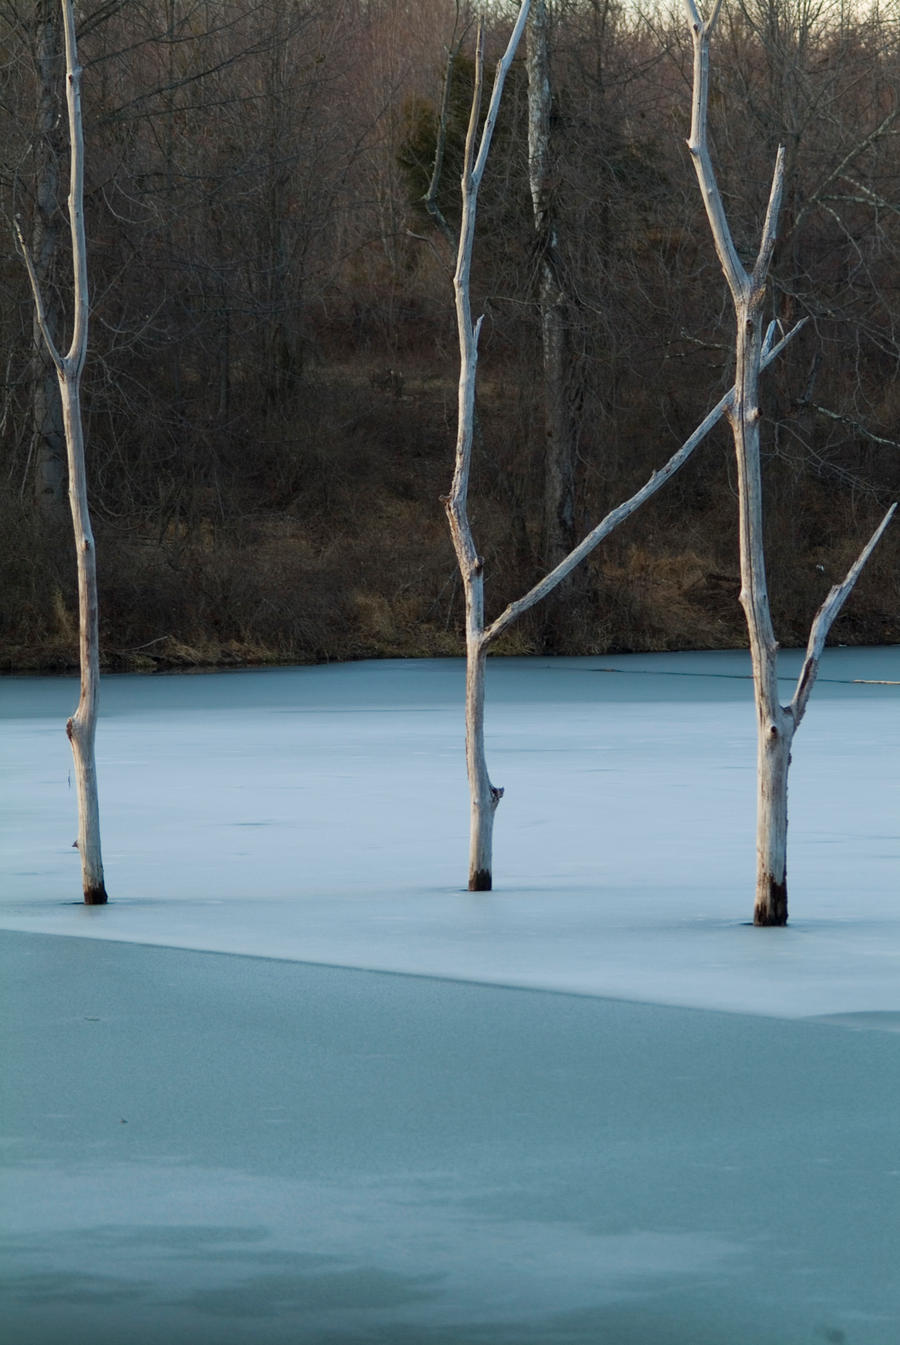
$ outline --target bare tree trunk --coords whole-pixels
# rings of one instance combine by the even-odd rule
[[[484,576],[482,559],[477,553],[468,517],[467,502],[474,416],[475,377],[480,319],[473,329],[468,305],[468,266],[465,258],[455,277],[460,334],[461,361],[456,466],[450,495],[444,501],[464,588],[466,615],[466,755],[470,800],[470,846],[468,887],[472,892],[492,889],[492,846],[494,813],[504,790],[491,784],[487,767],[484,737],[484,715],[486,648],[484,637]],[[461,239],[468,237],[475,219],[467,221],[464,215]]]
[[[527,30],[526,61],[528,78],[528,122],[529,176],[538,265],[538,284],[544,395],[544,486],[542,539],[543,564],[551,569],[569,553],[575,542],[575,429],[571,403],[568,299],[562,277],[553,204],[554,182],[551,140],[552,100],[548,0],[534,0]]]
[[[815,618],[804,663],[791,704],[781,705],[777,680],[777,645],[771,619],[765,568],[760,441],[759,377],[767,355],[762,333],[762,311],[775,240],[784,174],[785,149],[779,148],[759,250],[752,271],[748,272],[739,259],[724,209],[708,147],[709,41],[723,2],[715,0],[708,21],[702,21],[694,0],[684,0],[694,46],[694,65],[691,134],[688,142],[720,264],[731,293],[736,322],[736,373],[733,399],[728,409],[736,453],[738,479],[741,600],[746,619],[752,661],[757,719],[757,867],[754,924],[764,926],[784,926],[788,918],[786,861],[788,776],[793,738],[805,710],[827,634],[870,553],[893,514],[893,505],[841,586],[834,587]]]
[[[794,727],[791,716],[776,704],[774,716],[765,715],[762,705],[758,703],[757,814],[757,882],[753,924],[781,926],[787,923],[788,916],[786,871],[788,808],[788,772],[791,758],[790,751]]]
[[[488,772],[484,739],[484,704],[487,649],[483,638],[477,637],[467,644],[466,727],[466,745],[467,767],[470,789],[470,843],[468,888],[472,891],[489,891],[492,887],[492,851],[494,815],[504,790],[491,784]]]
[[[794,723],[780,703],[777,680],[777,643],[772,625],[763,548],[763,515],[760,440],[759,378],[762,347],[761,309],[765,292],[764,283],[743,288],[736,299],[737,352],[735,385],[738,393],[729,415],[736,449],[739,508],[739,542],[741,577],[741,603],[745,613],[751,651],[756,701],[758,742],[757,801],[757,879],[754,924],[778,926],[787,922],[786,852],[788,771]]]
[[[53,339],[35,267],[19,230],[19,238],[34,294],[36,318],[46,347],[55,367],[60,390],[68,463],[69,493],[76,552],[79,600],[79,637],[81,684],[79,704],[66,726],[74,758],[78,803],[78,846],[81,858],[84,902],[93,906],[107,903],[101,852],[97,782],[94,750],[99,686],[99,644],[96,558],[88,504],[80,394],[80,383],[87,349],[88,295],[83,199],[84,154],[80,94],[81,69],[78,60],[71,0],[61,0],[65,41],[67,103],[70,144],[70,187],[68,201],[74,282],[73,336],[68,352],[63,357]]]
[[[76,374],[60,373],[60,382],[69,466],[70,485],[69,494],[77,556],[79,608],[79,648],[81,679],[80,697],[75,713],[67,722],[66,728],[74,758],[79,820],[78,846],[81,857],[84,900],[88,905],[101,905],[107,902],[101,851],[98,790],[95,757],[95,738],[99,691],[99,639],[96,558],[87,499],[82,422],[80,406],[80,368]]]
[[[527,18],[529,0],[523,0],[505,54],[498,65],[488,111],[479,137],[479,115],[483,78],[483,27],[480,23],[476,40],[475,83],[465,150],[462,184],[462,213],[454,285],[460,355],[456,455],[453,482],[445,504],[465,594],[467,666],[466,723],[466,750],[471,806],[469,890],[490,890],[492,886],[492,841],[494,812],[504,791],[490,784],[484,746],[484,687],[486,648],[484,640],[483,561],[477,552],[468,516],[468,493],[475,414],[476,367],[481,317],[473,325],[470,301],[470,278],[479,192],[505,80]]]

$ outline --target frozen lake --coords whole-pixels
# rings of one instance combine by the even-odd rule
[[[769,934],[744,927],[753,912],[755,725],[747,655],[727,653],[491,662],[486,733],[492,778],[506,790],[496,821],[494,894],[466,894],[468,808],[462,725],[463,668],[460,661],[390,662],[193,676],[106,678],[98,756],[109,908],[81,908],[71,763],[63,725],[78,696],[73,679],[0,679],[0,730],[4,767],[0,784],[0,927],[91,936],[748,1011],[802,1015],[896,1009],[900,942],[900,648],[829,651],[793,751],[789,848],[790,928]],[[783,655],[786,673],[800,657]]]
[[[468,814],[462,739],[463,665],[454,660],[105,680],[98,750],[109,908],[81,907],[66,719],[78,694],[72,679],[0,680],[0,984],[3,988],[0,1196],[0,1317],[18,1345],[574,1345],[891,1345],[900,1339],[900,802],[900,649],[830,651],[795,745],[792,769],[788,930],[752,930],[755,726],[746,655],[725,653],[492,662],[489,675],[488,748],[493,780],[507,789],[497,816],[494,893],[465,893]]]

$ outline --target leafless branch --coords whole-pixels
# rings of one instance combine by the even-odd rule
[[[519,617],[547,596],[616,528],[657,492],[688,460],[694,451],[733,404],[736,391],[732,388],[709,413],[704,420],[677,451],[634,495],[607,514],[570,554],[535,585],[521,598],[513,602],[484,630],[482,642],[486,645],[493,641]],[[805,324],[804,318],[776,344],[764,349],[761,368],[767,367],[783,350]],[[771,340],[776,324],[770,325],[766,340]]]
[[[794,694],[789,707],[796,727],[802,718],[817,675],[820,659],[829,631],[856,583],[862,570],[898,508],[896,502],[890,507],[842,582],[832,587],[817,613],[812,624],[805,657]]]

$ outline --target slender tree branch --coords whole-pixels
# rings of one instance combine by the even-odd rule
[[[27,270],[35,308],[35,316],[48,353],[58,374],[63,371],[63,359],[50,333],[43,297],[31,255],[24,238],[18,217],[14,221],[15,235]]]
[[[509,604],[504,610],[483,632],[482,640],[484,645],[491,643],[513,622],[552,592],[607,536],[659,490],[687,461],[697,447],[734,403],[736,390],[732,387],[664,466],[653,474],[640,490],[604,517],[568,555],[521,598]],[[774,346],[764,349],[761,368],[767,367],[784,349],[806,322],[805,317]],[[765,339],[770,343],[776,324],[772,323]]]
[[[479,184],[484,171],[497,118],[505,79],[514,57],[530,11],[530,0],[522,0],[518,16],[504,53],[497,65],[490,102],[481,136],[478,152],[473,171],[474,183]]]
[[[769,270],[777,236],[777,227],[783,191],[785,162],[785,148],[781,144],[778,149],[759,251],[753,273],[753,283],[759,285],[764,285]]]
[[[432,218],[449,244],[455,248],[458,242],[457,236],[438,205],[437,197],[443,172],[453,71],[467,30],[466,26],[457,37],[456,26],[459,21],[459,12],[448,49],[442,91],[432,172],[427,191],[422,199],[427,212]]]
[[[900,113],[900,108],[895,107],[886,115],[875,129],[850,149],[831,172],[826,177],[796,215],[789,233],[794,233],[810,210],[822,199],[828,185],[844,174],[844,169],[866,149],[872,145],[885,134]]]
[[[895,440],[874,434],[859,422],[846,415],[835,412],[819,404],[807,400],[806,405],[819,414],[836,422],[847,426],[871,442],[879,444],[887,447],[900,448],[900,441]]]
[[[862,570],[898,508],[896,501],[890,507],[866,545],[851,567],[842,583],[832,587],[817,613],[812,624],[805,657],[789,708],[796,726],[803,717],[818,671],[820,659],[829,631],[856,583]]]
[[[694,71],[691,130],[687,143],[692,159],[713,235],[714,244],[728,285],[736,302],[746,293],[750,285],[750,278],[739,258],[727,220],[708,146],[707,121],[709,86],[709,40],[723,0],[716,0],[711,16],[705,24],[701,19],[694,0],[684,0],[692,34],[694,54]]]
[[[477,155],[476,144],[484,77],[484,23],[482,17],[477,24],[474,61],[475,66],[472,98],[464,150],[463,181],[468,183],[471,191],[477,193],[483,171],[476,175],[475,166]]]
[[[883,210],[895,215],[900,214],[900,207],[876,193],[866,186],[845,174],[842,178],[860,194],[855,196],[845,194],[821,196],[821,200],[825,201],[869,206],[877,210]]]

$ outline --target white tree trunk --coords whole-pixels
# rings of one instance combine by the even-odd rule
[[[775,716],[767,716],[758,704],[757,811],[757,871],[754,925],[786,925],[788,916],[786,866],[788,809],[788,773],[794,726],[792,716],[779,706]]]
[[[78,805],[78,846],[81,858],[84,903],[97,906],[107,902],[101,853],[98,794],[94,747],[99,693],[99,641],[96,560],[88,503],[80,396],[80,383],[87,349],[88,293],[83,198],[83,140],[80,94],[81,69],[78,60],[71,0],[61,0],[66,52],[66,86],[70,147],[70,187],[68,203],[74,282],[73,336],[66,356],[61,355],[50,331],[39,281],[20,231],[19,237],[32,288],[38,325],[57,373],[62,405],[69,479],[69,496],[75,542],[79,601],[79,641],[81,688],[78,706],[66,725],[74,760]]]
[[[80,698],[74,714],[67,722],[66,728],[73,752],[78,806],[78,847],[81,858],[84,901],[90,905],[101,905],[107,902],[101,851],[98,789],[95,759],[95,739],[99,694],[99,630],[95,548],[88,507],[78,376],[70,379],[64,372],[59,375],[69,466],[69,495],[76,549],[79,605],[79,651],[81,678]]]
[[[483,176],[506,75],[518,45],[527,16],[530,0],[523,0],[505,53],[498,65],[488,111],[479,137],[479,113],[483,80],[483,30],[480,24],[476,42],[475,81],[465,151],[462,183],[462,212],[454,285],[460,356],[456,455],[452,487],[445,504],[465,594],[467,667],[466,717],[466,751],[471,807],[469,890],[490,890],[492,886],[492,842],[494,813],[503,791],[491,784],[487,770],[484,742],[484,686],[486,647],[484,639],[483,562],[476,549],[468,515],[468,491],[474,426],[477,356],[481,319],[472,324],[470,297],[470,277],[479,187]]]
[[[484,708],[486,661],[486,647],[483,639],[474,639],[467,647],[466,712],[466,751],[470,796],[470,843],[468,887],[470,891],[489,891],[492,887],[492,851],[494,815],[504,790],[491,784],[488,772],[484,739]]]
[[[753,670],[757,717],[757,867],[754,923],[758,925],[784,925],[787,921],[786,853],[788,771],[794,724],[792,714],[781,707],[777,681],[777,644],[772,626],[763,547],[763,518],[758,397],[762,347],[761,303],[764,290],[752,286],[743,288],[736,302],[737,332],[736,389],[738,393],[729,413],[736,450],[738,480],[741,599],[747,623]]]
[[[740,261],[727,220],[708,147],[709,41],[723,2],[715,0],[708,21],[702,21],[694,0],[684,0],[693,40],[694,55],[691,133],[688,141],[718,258],[732,297],[736,322],[736,377],[728,412],[735,446],[738,479],[741,600],[746,619],[752,661],[758,733],[757,766],[757,865],[754,925],[783,927],[788,921],[786,850],[788,776],[793,738],[805,710],[827,634],[870,553],[894,513],[892,506],[845,580],[831,591],[814,620],[805,661],[790,705],[781,705],[777,680],[777,645],[771,619],[765,569],[760,442],[759,376],[768,356],[762,333],[762,312],[769,270],[774,249],[784,174],[784,149],[779,148],[759,250],[752,271],[748,272]]]

